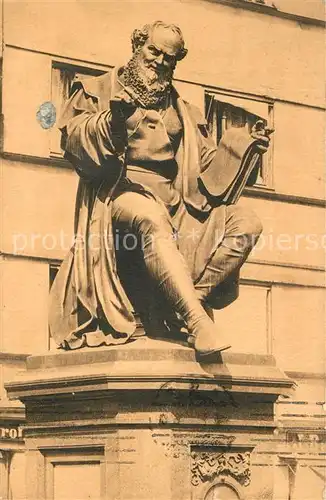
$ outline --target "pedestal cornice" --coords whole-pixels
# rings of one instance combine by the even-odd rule
[[[139,390],[144,391],[171,390],[188,391],[191,386],[200,391],[229,391],[233,393],[245,393],[267,395],[274,400],[279,396],[289,396],[294,385],[292,381],[276,366],[275,359],[270,355],[241,354],[229,352],[225,352],[205,362],[196,359],[196,354],[192,349],[167,342],[145,338],[141,338],[125,346],[93,348],[67,352],[60,351],[31,356],[27,359],[26,370],[19,373],[14,380],[6,385],[9,398],[22,400],[72,394],[80,393],[97,394],[109,391]]]

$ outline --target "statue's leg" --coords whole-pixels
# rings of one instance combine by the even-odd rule
[[[140,245],[146,268],[150,276],[169,303],[182,317],[186,323],[190,335],[194,340],[194,346],[198,353],[205,355],[220,351],[230,347],[216,331],[215,325],[207,315],[196,295],[189,271],[183,258],[179,251],[173,238],[173,230],[168,214],[159,203],[138,193],[126,192],[115,199],[112,205],[112,211],[113,223],[115,230],[119,230],[120,234],[125,234],[125,241],[129,248],[132,240]]]
[[[231,275],[239,270],[255,245],[262,231],[262,225],[259,219],[252,211],[240,206],[231,205],[226,208],[226,223],[225,234],[223,240],[205,269],[200,279],[196,284],[197,295],[202,302],[208,298],[215,288]]]

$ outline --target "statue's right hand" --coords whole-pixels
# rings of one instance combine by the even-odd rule
[[[117,93],[110,101],[110,106],[112,114],[118,113],[120,116],[121,112],[125,117],[129,117],[135,110],[137,106],[136,101],[136,96],[132,89],[131,90],[128,86]]]
[[[137,106],[133,97],[133,91],[127,87],[119,92],[110,100],[110,105],[111,115],[109,119],[113,143],[117,152],[119,153],[124,151],[128,143],[128,136],[126,126],[126,121],[134,112]]]

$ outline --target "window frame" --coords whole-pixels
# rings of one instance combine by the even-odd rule
[[[61,93],[62,89],[60,82],[60,72],[71,72],[72,75],[71,82],[76,74],[86,76],[99,76],[107,72],[112,67],[108,65],[105,67],[99,64],[81,63],[77,63],[53,59],[51,65],[51,102],[55,105],[57,116],[57,121],[60,116],[63,105],[67,97]],[[57,126],[57,122],[50,132],[50,146],[49,157],[55,159],[63,159],[63,152],[60,147],[60,132]]]

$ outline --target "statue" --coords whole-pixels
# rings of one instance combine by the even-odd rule
[[[243,157],[242,142],[238,138],[240,130],[217,147],[208,133],[205,121],[198,109],[180,97],[172,83],[174,68],[188,53],[179,27],[158,21],[132,33],[133,56],[124,67],[115,69],[98,77],[85,77],[74,82],[59,123],[65,156],[73,165],[80,177],[76,202],[74,246],[62,264],[51,290],[50,317],[50,331],[57,344],[65,349],[75,349],[85,346],[114,345],[123,344],[135,337],[135,311],[140,314],[146,330],[162,327],[167,336],[178,333],[201,358],[231,348],[230,344],[213,320],[211,310],[224,307],[237,298],[239,271],[259,237],[263,227],[256,215],[223,197],[232,182],[231,173],[238,169]],[[240,131],[256,157],[267,151],[270,132],[261,122],[251,132]]]

